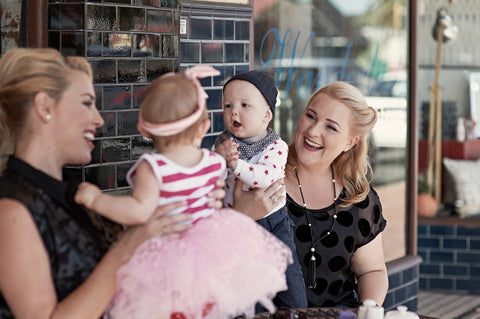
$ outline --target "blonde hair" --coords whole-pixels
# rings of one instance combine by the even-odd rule
[[[56,49],[26,48],[17,48],[7,51],[0,61],[0,170],[4,167],[6,157],[14,152],[16,138],[25,126],[35,95],[40,92],[46,92],[54,101],[58,102],[73,80],[70,76],[73,70],[84,72],[92,79],[91,67],[85,58],[79,57],[70,57],[64,58]]]
[[[367,105],[365,97],[359,89],[352,85],[345,82],[337,81],[320,88],[312,94],[309,100],[308,105],[320,94],[325,94],[347,106],[351,112],[349,127],[351,136],[359,136],[359,142],[349,150],[340,154],[333,162],[333,166],[335,170],[335,178],[341,181],[347,192],[347,197],[343,199],[344,204],[341,206],[348,206],[359,202],[365,199],[370,189],[371,168],[368,155],[368,144],[367,135],[373,128],[377,120],[377,113],[373,108]],[[294,169],[297,164],[296,151],[293,143],[289,146],[288,161],[287,159],[286,174],[291,178],[295,178],[294,173]]]
[[[191,80],[187,78],[184,74],[177,73],[169,76],[159,78],[150,84],[144,93],[140,107],[143,120],[152,123],[168,123],[176,121],[186,117],[196,111],[198,98],[197,93],[197,89]],[[197,121],[185,130],[177,134],[168,136],[149,136],[154,142],[157,149],[160,149],[174,143],[187,143],[193,141],[199,126],[208,116],[205,109],[203,113]]]

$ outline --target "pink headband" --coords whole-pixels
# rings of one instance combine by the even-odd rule
[[[173,122],[163,123],[151,123],[143,120],[141,111],[139,115],[139,127],[154,136],[169,136],[177,134],[189,127],[199,119],[203,112],[206,106],[206,100],[208,97],[197,78],[204,78],[210,76],[215,76],[220,74],[219,71],[209,66],[203,65],[199,65],[188,69],[183,73],[193,82],[197,90],[197,107],[193,114]],[[172,76],[175,73],[171,72],[161,76],[161,78]]]

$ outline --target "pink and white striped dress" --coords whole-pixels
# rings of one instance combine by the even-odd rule
[[[136,168],[141,161],[147,161],[151,166],[161,186],[159,197],[159,205],[186,199],[187,205],[169,213],[172,214],[189,213],[194,215],[194,225],[179,238],[155,237],[139,246],[130,260],[117,272],[117,292],[105,315],[106,318],[231,318],[244,314],[251,318],[254,314],[254,306],[258,301],[271,311],[275,311],[271,299],[280,291],[287,289],[285,271],[292,258],[290,249],[273,235],[248,217],[231,209],[216,210],[205,206],[209,199],[206,194],[215,188],[216,179],[225,178],[226,166],[222,156],[202,148],[203,156],[200,162],[193,167],[182,167],[161,154],[151,153],[144,154],[128,173],[127,181],[133,186]]]

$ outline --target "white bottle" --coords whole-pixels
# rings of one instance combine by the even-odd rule
[[[368,299],[363,302],[363,304],[358,308],[357,315],[357,319],[367,319],[368,315],[368,310],[371,308],[376,306],[376,302],[374,300]]]

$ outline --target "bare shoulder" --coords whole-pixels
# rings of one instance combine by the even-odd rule
[[[36,227],[27,209],[23,204],[16,200],[7,198],[2,198],[0,201],[0,238],[7,233],[15,232],[15,229],[19,228],[23,229],[23,227],[31,227],[36,228]]]

